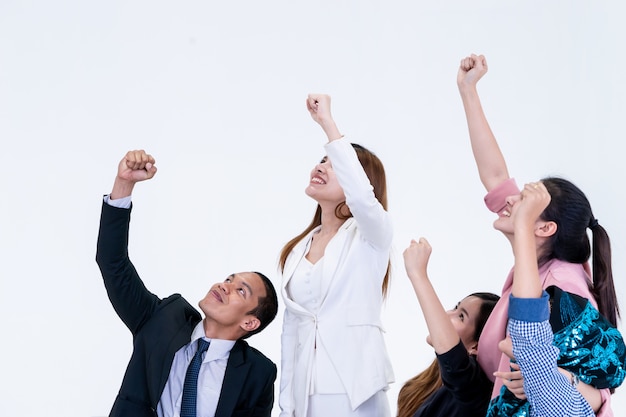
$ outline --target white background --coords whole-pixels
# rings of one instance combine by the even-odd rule
[[[195,304],[212,284],[232,272],[253,269],[267,272],[279,286],[276,269],[280,247],[308,225],[316,205],[303,194],[311,167],[323,156],[324,134],[308,115],[303,101],[309,91],[332,94],[334,117],[345,136],[374,150],[387,166],[390,212],[395,224],[393,281],[385,309],[386,340],[397,378],[388,393],[393,412],[400,386],[435,358],[425,340],[426,328],[400,258],[411,237],[427,236],[434,248],[429,273],[447,307],[474,291],[499,291],[512,263],[510,245],[490,226],[493,219],[481,203],[484,192],[475,169],[455,79],[459,60],[471,52],[486,54],[490,69],[479,87],[485,110],[509,164],[510,173],[522,184],[552,174],[568,177],[586,191],[598,219],[612,237],[614,273],[621,305],[625,310],[626,243],[623,140],[626,109],[624,5],[619,1],[389,1],[90,1],[0,1],[0,188],[2,196],[0,223],[0,302],[2,375],[0,415],[107,416],[131,352],[131,337],[109,305],[94,258],[102,194],[109,193],[119,160],[128,149],[145,148],[157,158],[158,176],[135,189],[130,255],[150,289],[162,297],[178,291]],[[279,364],[282,311],[276,322],[250,342]],[[626,414],[626,397],[622,386],[613,397],[615,415]]]

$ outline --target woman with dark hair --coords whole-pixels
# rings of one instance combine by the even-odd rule
[[[432,250],[426,239],[422,238],[417,242],[413,240],[404,253],[405,266],[423,312],[429,332],[426,340],[434,349],[437,357],[427,369],[405,383],[398,396],[398,417],[432,417],[436,416],[455,417],[485,417],[493,384],[484,373],[476,361],[479,337],[487,320],[499,297],[491,293],[473,293],[463,299],[451,310],[445,311],[427,275],[427,264]]]
[[[279,267],[282,273],[282,294],[285,304],[281,349],[281,383],[279,401],[282,417],[333,416],[389,416],[390,412],[385,392],[394,378],[384,341],[380,317],[384,294],[388,284],[389,262],[393,233],[387,210],[386,181],[383,165],[375,155],[364,147],[348,142],[339,131],[330,113],[330,97],[325,95],[309,95],[306,106],[312,117],[323,129],[328,139],[325,149],[327,154],[313,169],[305,193],[318,203],[312,222],[305,230],[286,244],[280,254]]]
[[[553,286],[589,300],[612,325],[616,326],[619,313],[611,266],[611,253],[608,235],[593,214],[588,200],[580,189],[565,179],[550,177],[541,180],[551,198],[550,202],[534,222],[533,235],[539,278],[543,289]],[[506,163],[484,114],[476,86],[478,81],[487,71],[487,64],[484,56],[471,55],[462,60],[458,71],[457,82],[467,118],[470,139],[480,178],[488,193],[485,197],[485,203],[490,210],[498,214],[493,227],[502,232],[514,248],[515,232],[511,218],[522,198],[514,179],[509,176]],[[498,343],[506,337],[507,315],[513,279],[513,268],[504,285],[501,299],[487,322],[479,344],[480,351],[479,362],[488,376],[496,378],[492,394],[493,398],[500,393],[503,384],[520,397],[524,398],[520,372],[511,370],[510,358],[498,350]],[[610,393],[609,389],[595,390],[594,394],[586,397],[599,416],[612,414],[608,401]],[[593,246],[589,242],[588,230],[593,236]],[[591,271],[588,263],[591,254],[593,261]]]
[[[524,377],[524,387],[528,401],[510,400],[503,394],[490,404],[488,416],[591,417],[595,416],[590,404],[576,387],[579,373],[583,377],[589,376],[594,383],[600,383],[597,372],[588,372],[588,367],[581,367],[578,358],[585,355],[586,346],[579,346],[582,335],[592,328],[598,317],[597,311],[587,301],[587,311],[579,315],[585,328],[576,328],[567,346],[572,354],[564,365],[573,371],[561,373],[557,366],[560,349],[552,344],[557,337],[551,326],[552,320],[550,310],[568,310],[568,317],[577,310],[576,296],[563,292],[555,294],[551,303],[549,292],[553,292],[555,288],[542,289],[538,269],[538,260],[534,232],[536,219],[546,209],[551,197],[544,185],[539,182],[525,185],[515,209],[510,213],[514,230],[512,244],[515,258],[514,275],[509,303],[509,319],[507,327],[510,336],[500,343],[502,351],[516,360]],[[593,349],[605,349],[611,344],[611,350],[625,352],[620,333],[609,325],[597,332],[599,337],[592,341]],[[614,364],[606,363],[602,365],[605,369]],[[623,370],[617,379],[623,380]],[[556,314],[561,319],[565,314]]]

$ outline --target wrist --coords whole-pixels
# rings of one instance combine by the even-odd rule
[[[478,93],[476,84],[471,84],[460,83],[458,86],[459,91],[462,97],[474,97],[478,96]]]
[[[325,133],[329,141],[331,141],[339,139],[343,137],[343,136],[339,131],[336,125],[332,119],[331,120],[322,122],[320,122],[320,125]]]
[[[132,193],[135,183],[131,181],[118,177],[116,177],[111,194],[110,192],[109,198],[114,200],[130,196]]]
[[[416,270],[418,271],[412,271],[408,273],[407,274],[412,282],[419,282],[428,281],[428,276],[426,272],[427,271]]]
[[[515,222],[513,226],[514,230],[514,236],[522,240],[532,236],[534,240],[534,224],[524,223],[522,222],[518,224],[516,223]]]

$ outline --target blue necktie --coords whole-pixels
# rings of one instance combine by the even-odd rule
[[[207,351],[210,343],[202,338],[198,339],[198,349],[188,366],[184,382],[180,416],[183,417],[196,417],[197,392],[199,371],[202,363],[202,354]]]

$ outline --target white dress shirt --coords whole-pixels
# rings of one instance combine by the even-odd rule
[[[291,296],[293,300],[315,315],[317,314],[322,300],[321,285],[323,270],[324,256],[313,265],[304,255],[300,261],[293,274],[287,286],[287,290]],[[316,338],[312,368],[309,395],[318,394],[345,394],[346,390],[343,386],[339,377],[329,357],[329,353],[325,347],[322,340]],[[311,242],[309,241],[305,252],[309,252]]]
[[[235,341],[206,338],[202,321],[196,325],[191,337],[191,341],[176,352],[170,371],[169,376],[157,407],[157,413],[159,417],[179,417],[184,381],[187,368],[197,350],[198,345],[197,340],[201,337],[210,342],[209,348],[204,354],[198,378],[197,417],[211,417],[215,415],[229,355]]]

